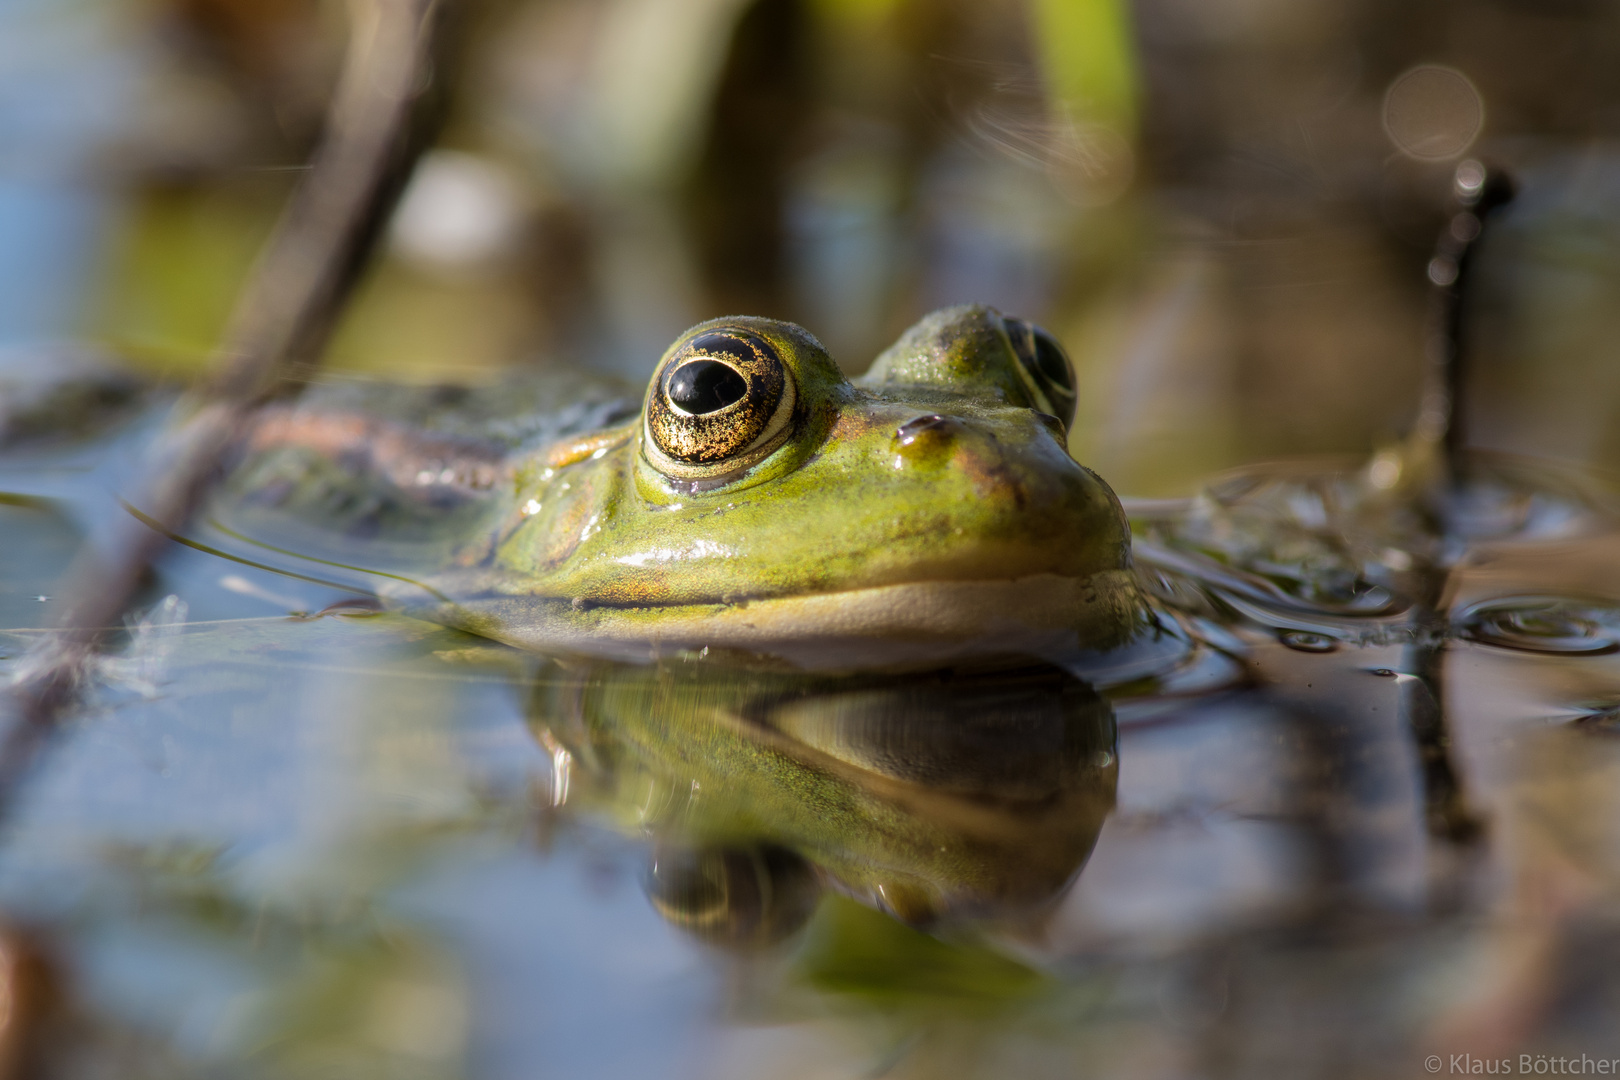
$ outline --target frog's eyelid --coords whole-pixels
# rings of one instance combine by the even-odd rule
[[[1032,343],[1031,366],[1049,384],[1066,394],[1074,394],[1075,376],[1072,361],[1054,336],[1041,328],[1031,325],[1030,338]]]
[[[1038,411],[1056,414],[1056,404],[1052,401],[1045,382],[1034,368],[1032,361],[1035,344],[1032,324],[1024,320],[1004,316],[1001,320],[1003,330],[1014,357],[1019,378],[1034,399],[1034,403]]]
[[[1039,410],[1058,417],[1066,429],[1072,422],[1077,400],[1073,365],[1067,354],[1052,335],[1035,324],[1026,320],[1003,317],[1002,324],[1018,364],[1021,377],[1034,396]],[[1042,364],[1043,345],[1049,353],[1056,352],[1056,365]],[[1048,371],[1048,366],[1061,365],[1061,372]]]

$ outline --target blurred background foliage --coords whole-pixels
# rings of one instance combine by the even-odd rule
[[[1083,393],[1073,450],[1123,491],[1181,491],[1216,469],[1261,457],[1368,450],[1401,434],[1413,415],[1427,319],[1424,271],[1455,162],[1472,154],[1515,167],[1526,194],[1488,250],[1479,317],[1478,440],[1492,445],[1619,467],[1620,155],[1620,8],[1594,0],[962,0],[455,0],[476,6],[457,60],[444,71],[452,109],[437,146],[422,160],[330,353],[332,366],[408,380],[477,379],[511,364],[582,364],[640,379],[684,326],[723,313],[764,314],[803,322],[855,373],[920,313],[949,302],[984,301],[1052,327],[1076,358]],[[0,343],[86,338],[146,368],[182,378],[202,369],[254,255],[308,159],[342,51],[347,11],[333,0],[13,0],[0,20]]]

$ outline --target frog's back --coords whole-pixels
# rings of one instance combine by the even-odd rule
[[[639,404],[631,390],[615,380],[566,369],[518,370],[483,385],[405,385],[355,379],[336,379],[312,385],[297,402],[267,407],[244,436],[210,513],[214,522],[233,532],[312,553],[363,554],[369,564],[441,565],[455,550],[475,541],[485,519],[502,514],[511,462],[532,450],[633,417]]]
[[[569,368],[513,369],[495,381],[479,384],[405,384],[354,378],[333,378],[311,385],[295,404],[271,410],[272,414],[365,418],[426,435],[487,444],[507,451],[544,443],[625,420],[639,411],[639,390],[615,379]]]

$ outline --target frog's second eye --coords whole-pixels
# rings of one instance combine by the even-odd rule
[[[1027,377],[1046,398],[1052,414],[1058,416],[1066,426],[1072,423],[1076,402],[1076,383],[1072,365],[1064,349],[1048,331],[1025,320],[1006,318],[1004,324],[1015,354]]]
[[[779,445],[790,422],[796,396],[792,378],[773,345],[749,329],[729,328],[705,331],[674,350],[655,377],[646,407],[647,456],[662,473],[680,479],[704,479],[750,465]]]

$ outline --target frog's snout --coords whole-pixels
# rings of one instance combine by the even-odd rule
[[[933,412],[913,415],[895,424],[885,447],[891,468],[898,470],[921,468],[931,474],[946,468],[970,480],[979,495],[1000,494],[1022,504],[1025,486],[1040,488],[1066,473],[1079,471],[1068,456],[1064,429],[1059,419],[1033,410],[1012,410],[992,418]]]

